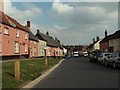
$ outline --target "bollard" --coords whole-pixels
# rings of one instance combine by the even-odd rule
[[[15,71],[15,78],[16,80],[20,80],[20,61],[16,60],[15,63],[14,69]]]
[[[45,66],[49,65],[48,64],[47,55],[46,51],[47,52],[46,48],[44,49],[45,53]]]
[[[45,59],[45,66],[49,65],[48,64],[48,61],[46,57]]]

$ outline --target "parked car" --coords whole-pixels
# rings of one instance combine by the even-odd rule
[[[102,52],[100,50],[96,50],[91,52],[90,53],[89,58],[90,62],[97,62],[98,58],[98,56],[99,58]]]
[[[79,52],[77,51],[76,50],[73,54],[74,57],[78,57],[79,56]]]
[[[109,55],[108,58],[107,57],[104,64],[107,65],[112,65],[114,69],[115,68],[117,67],[115,66],[120,66],[120,52],[113,52],[110,57]]]
[[[108,53],[101,53],[101,54],[98,58],[98,63],[100,63],[104,64],[104,60],[106,60],[108,56],[110,57],[112,53],[106,52]]]

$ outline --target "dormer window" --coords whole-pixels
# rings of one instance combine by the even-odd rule
[[[16,36],[18,39],[19,35],[19,30],[16,30]]]
[[[6,26],[4,29],[4,34],[8,35],[9,33],[8,28]]]

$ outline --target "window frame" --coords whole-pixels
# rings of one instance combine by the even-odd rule
[[[28,47],[26,43],[25,45],[25,53],[27,53],[28,49]]]
[[[19,38],[20,36],[20,32],[17,28],[16,33],[16,37]]]
[[[16,54],[20,53],[19,47],[19,45],[20,47],[19,42],[15,41],[14,44],[14,53]]]
[[[9,35],[9,28],[5,27],[4,27],[4,33],[5,35]]]
[[[37,52],[37,48],[35,46],[34,48],[34,54],[38,53]]]
[[[27,32],[25,32],[25,40],[27,40]]]

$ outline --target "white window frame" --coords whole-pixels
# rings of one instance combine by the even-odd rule
[[[19,53],[19,43],[15,41],[14,49],[14,53]]]
[[[37,50],[35,46],[34,48],[34,54],[38,53],[37,52]]]
[[[25,32],[25,40],[27,40],[27,32]]]
[[[9,29],[6,27],[4,27],[4,34],[8,35],[9,33]]]
[[[26,43],[25,45],[25,52],[29,51],[28,50],[28,47]]]
[[[35,44],[36,44],[35,40],[34,43]]]
[[[29,42],[32,43],[32,41]]]
[[[20,35],[18,28],[16,31],[16,37],[19,37]]]

